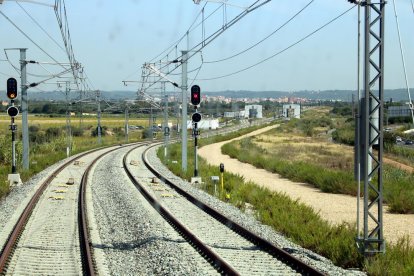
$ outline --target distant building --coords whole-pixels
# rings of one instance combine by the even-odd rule
[[[224,118],[234,118],[235,117],[235,113],[237,112],[224,112]]]
[[[288,118],[300,118],[301,114],[301,106],[298,104],[284,104],[283,107],[283,117]]]
[[[407,106],[389,106],[388,109],[388,118],[397,117],[406,117],[411,116],[411,112],[409,107]]]
[[[246,105],[245,107],[245,111],[244,118],[256,118],[260,119],[263,118],[262,107],[262,105]]]
[[[215,129],[219,128],[219,123],[218,119],[202,119],[198,124],[198,129],[204,129],[206,130],[211,129]],[[187,129],[191,129],[193,128],[193,124],[191,120],[188,120],[187,123]]]
[[[224,117],[227,118],[245,118],[245,115],[246,113],[243,109],[242,111],[226,112],[224,112]]]

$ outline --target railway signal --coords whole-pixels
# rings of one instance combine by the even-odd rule
[[[14,100],[17,96],[17,80],[14,78],[9,78],[7,81],[7,97],[12,100]]]
[[[197,123],[201,121],[202,115],[200,113],[196,112],[192,114],[192,121],[195,123]]]
[[[16,117],[19,113],[19,111],[17,107],[13,105],[14,106],[10,106],[7,110],[7,114],[11,117],[13,118]]]
[[[201,90],[200,86],[194,84],[191,88],[191,102],[193,105],[195,109],[195,113],[192,114],[192,121],[194,124],[193,132],[194,138],[194,154],[195,162],[194,177],[198,179],[198,169],[197,150],[197,145],[199,133],[198,128],[198,122],[200,122],[202,117],[200,113],[198,113],[197,108],[201,101]]]
[[[193,85],[191,88],[191,102],[194,106],[198,106],[200,104],[201,100],[201,90],[200,86],[196,85]]]
[[[222,163],[220,163],[219,168],[220,172],[221,184],[221,194],[223,194],[224,188],[224,164]]]
[[[15,117],[19,114],[19,110],[14,104],[14,100],[17,96],[17,80],[14,78],[10,78],[7,80],[6,87],[7,91],[7,96],[11,101],[11,106],[8,107],[7,112],[11,119],[10,129],[12,133],[12,170],[10,175],[9,176],[9,180],[11,183],[20,182],[20,177],[16,172],[16,135],[17,127],[15,123]]]

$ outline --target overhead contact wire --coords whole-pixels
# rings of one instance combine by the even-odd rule
[[[58,64],[61,64],[55,59],[48,53],[38,44],[32,39],[20,28],[8,17],[1,11],[0,10],[0,14],[4,17],[21,33],[31,42],[45,54],[54,61]],[[60,65],[62,68],[66,69],[64,66]]]
[[[204,63],[208,64],[212,63],[216,63],[228,60],[238,56],[252,49],[265,41],[275,34],[288,24],[294,19],[298,16],[314,2],[314,0],[312,0],[299,11],[283,24],[271,33],[256,43],[244,50],[238,53],[228,57],[222,59],[211,61],[205,61]]]
[[[199,12],[194,20],[190,26],[187,30],[184,35],[174,43],[168,47],[163,51],[155,57],[150,60],[150,62],[154,61],[156,59],[172,48],[173,49],[185,38],[188,32],[192,32],[191,31],[192,26],[196,23],[199,17],[202,13],[203,9],[206,7],[207,3],[205,3],[205,4],[200,12]],[[168,55],[170,52],[167,54]]]
[[[211,78],[197,79],[199,81],[207,81],[219,79],[231,76],[248,70],[265,62],[281,54],[291,48],[302,42],[313,35],[326,27],[343,16],[355,7],[354,5],[353,7],[352,7],[322,26],[317,29],[306,36],[287,47],[280,51],[258,62],[243,69],[224,75],[216,77]]]
[[[49,37],[64,53],[65,51],[65,50],[50,34],[39,24],[37,20],[30,15],[27,11],[20,3],[16,2],[19,6],[33,22]]]

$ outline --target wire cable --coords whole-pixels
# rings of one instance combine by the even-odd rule
[[[309,34],[294,43],[280,51],[266,58],[261,60],[258,62],[254,64],[237,71],[224,75],[210,78],[200,79],[196,79],[199,81],[207,81],[219,79],[231,76],[248,70],[265,62],[281,54],[291,48],[302,42],[313,35],[329,25],[335,21],[343,16],[354,8],[356,6],[352,7],[336,17]]]
[[[3,75],[7,77],[12,77],[10,75],[0,72],[1,75]]]
[[[256,43],[252,45],[246,49],[242,51],[225,58],[220,59],[211,61],[205,61],[206,64],[215,63],[216,63],[228,60],[238,56],[252,49],[265,41],[275,34],[303,12],[306,9],[315,1],[313,0],[312,0],[288,20],[271,33]]]
[[[222,4],[212,12],[200,22],[191,29],[187,30],[185,34],[184,34],[180,40],[180,42],[197,28],[201,25],[203,24],[212,16],[218,11],[220,10],[220,8],[225,4]],[[175,59],[181,58],[181,56],[178,56],[178,42],[170,52],[168,52],[166,56],[167,56],[172,53],[175,49],[175,55],[177,58]]]
[[[191,53],[187,56],[187,60],[191,59],[195,55],[208,45],[218,37],[224,32],[234,25],[245,16],[263,6],[272,0],[257,0],[248,7],[242,12],[236,16],[230,21],[225,25],[224,25],[213,33],[208,36],[207,38],[191,48],[186,52]],[[169,75],[174,71],[181,66],[182,56],[179,56],[175,61],[178,65],[174,68],[165,74],[165,77]],[[163,78],[160,77],[151,84],[144,88],[144,81],[142,82],[143,84],[139,91],[143,92],[151,87]],[[160,70],[165,69],[165,66],[159,69]],[[145,75],[141,77],[145,80]]]
[[[176,47],[178,43],[179,44],[187,35],[189,31],[190,32],[193,25],[195,24],[199,17],[202,13],[207,4],[206,2],[203,7],[197,15],[196,17],[190,26],[182,37],[172,44],[159,54],[150,60],[150,62],[154,61],[156,59],[172,48]]]
[[[45,54],[50,58],[57,63],[60,63],[55,59],[48,53],[38,44],[32,39],[20,28],[8,17],[0,10],[0,14],[4,17],[21,33],[31,42]],[[63,65],[62,67],[64,68]]]
[[[203,56],[201,52],[201,64],[197,70],[197,73],[196,73],[194,78],[192,80],[190,86],[192,86],[197,78],[199,74],[204,63]]]
[[[192,54],[188,55],[187,60],[191,59],[194,56],[218,37],[224,32],[234,25],[245,16],[261,7],[266,4],[270,2],[271,0],[257,0],[253,3],[242,12],[236,16],[230,21],[227,24],[208,36],[204,41],[202,41],[196,45],[191,49],[190,48],[187,52],[191,53]],[[180,67],[180,63],[178,66],[174,68],[165,75],[167,76],[175,70]],[[182,60],[182,55],[175,60],[178,61]],[[148,88],[152,86],[153,84],[146,87]],[[154,82],[156,82],[162,79],[161,78],[156,81]],[[160,69],[161,71],[165,66]]]
[[[409,106],[411,113],[412,119],[414,125],[414,113],[409,84],[407,74],[405,59],[404,50],[402,42],[399,24],[397,10],[396,6],[396,2],[397,1],[393,0],[393,5],[395,18],[396,22],[397,30],[399,41],[400,50],[402,62],[404,73],[406,87],[409,100]]]
[[[53,73],[48,70],[40,63],[34,62],[36,63],[33,63],[38,65],[50,74],[46,75],[43,75],[26,72],[28,73],[25,73],[29,76],[31,76],[39,78],[45,78],[49,77],[53,75]],[[4,52],[7,60],[6,60],[10,65],[19,75],[20,77],[20,69],[11,62],[8,56],[7,51],[11,49],[4,49]],[[66,70],[67,68],[65,67],[61,64],[53,64],[56,65],[61,65],[62,68]]]
[[[65,51],[65,50],[50,34],[39,24],[37,20],[30,15],[27,11],[20,3],[16,2],[19,6],[33,22],[49,37],[64,53]]]

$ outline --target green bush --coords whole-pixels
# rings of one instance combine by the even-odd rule
[[[307,162],[282,160],[276,156],[270,154],[252,142],[252,138],[247,138],[225,144],[222,148],[222,152],[242,162],[248,163],[258,168],[264,169],[270,172],[279,174],[284,177],[297,182],[304,182],[312,185],[327,193],[336,193],[352,195],[356,195],[357,191],[357,186],[352,172],[334,169],[329,169],[319,165]],[[384,187],[383,198],[385,203],[389,204],[390,212],[407,214],[414,213],[414,181],[414,175],[384,164],[383,175],[383,183]],[[242,150],[246,148],[250,149],[248,151]]]
[[[84,134],[84,129],[79,127],[73,127],[71,128],[72,134],[75,137],[82,137]]]
[[[344,267],[362,267],[363,263],[362,257],[357,250],[354,239],[356,234],[354,225],[344,224],[333,226],[324,220],[311,208],[290,198],[284,194],[274,192],[250,182],[245,182],[241,176],[226,172],[224,174],[224,193],[220,193],[219,186],[217,196],[222,200],[227,200],[235,206],[243,210],[246,208],[246,203],[250,204],[253,208],[255,215],[261,222],[270,226],[302,246],[319,253],[330,259],[337,265]],[[164,152],[162,146],[158,152],[158,155],[173,173],[185,179],[189,179],[192,175],[193,170],[193,157],[190,145],[189,147],[188,166],[187,172],[183,173],[181,170],[181,144],[174,144],[169,147],[169,161],[164,159]],[[212,175],[219,175],[218,168],[208,165],[205,160],[199,158],[199,163],[200,175],[206,183],[200,187],[214,196],[214,185],[209,178]],[[264,167],[264,159],[258,156],[258,162]],[[230,199],[225,199],[225,194],[230,194]],[[172,163],[171,160],[176,160],[178,163]]]
[[[46,135],[49,141],[51,141],[53,139],[62,135],[62,132],[61,128],[51,127],[53,128],[50,128],[46,129]]]
[[[414,249],[410,245],[410,241],[408,237],[406,237],[398,241],[396,245],[388,246],[385,254],[379,254],[372,258],[368,259],[365,265],[367,273],[374,276],[389,275],[405,275],[409,276],[414,275]]]
[[[93,137],[97,137],[98,135],[98,127],[94,128],[91,132],[91,136]],[[107,128],[106,126],[102,126],[101,129],[101,136],[105,136],[106,134]]]
[[[113,132],[114,132],[116,136],[121,137],[119,136],[124,136],[125,134],[124,128],[122,127],[115,127],[114,129],[113,127]]]
[[[414,249],[410,246],[409,239],[402,239],[395,245],[388,245],[386,254],[380,254],[373,258],[368,258],[364,260],[362,255],[357,250],[355,243],[356,232],[355,226],[344,223],[340,225],[332,225],[322,219],[313,209],[290,198],[283,194],[269,191],[252,183],[246,183],[241,176],[225,172],[225,191],[231,195],[230,203],[242,210],[246,210],[246,203],[251,204],[255,215],[263,223],[269,225],[277,231],[282,233],[297,243],[322,255],[332,260],[334,264],[344,267],[360,268],[367,271],[369,275],[414,275]],[[192,173],[192,162],[193,158],[189,157],[188,172],[183,174],[181,170],[181,143],[170,146],[169,161],[163,160],[163,149],[158,150],[158,155],[176,175],[189,179]],[[205,160],[201,159],[199,163],[200,173],[205,183],[201,188],[210,194],[214,194],[214,186],[209,177],[213,175],[218,175],[218,168],[206,164]],[[267,160],[260,155],[256,155],[258,165],[264,168]],[[286,166],[285,170],[293,175],[297,168]],[[237,147],[229,147],[227,151],[233,154],[238,153]],[[306,170],[310,167],[304,166],[305,170],[303,174],[311,178],[311,170]],[[250,144],[249,138],[242,142],[244,148]],[[239,156],[244,156],[247,151],[239,151]],[[223,195],[219,193],[218,197],[224,201]],[[221,136],[219,140],[226,140],[226,136]],[[395,178],[394,174],[391,170],[390,176]],[[410,193],[407,197],[414,198]],[[189,146],[189,153],[193,152]],[[177,160],[177,164],[170,161]],[[209,139],[211,143],[215,139]],[[344,180],[338,180],[339,184]],[[260,149],[262,153],[267,152]],[[325,182],[333,181],[329,179]]]

